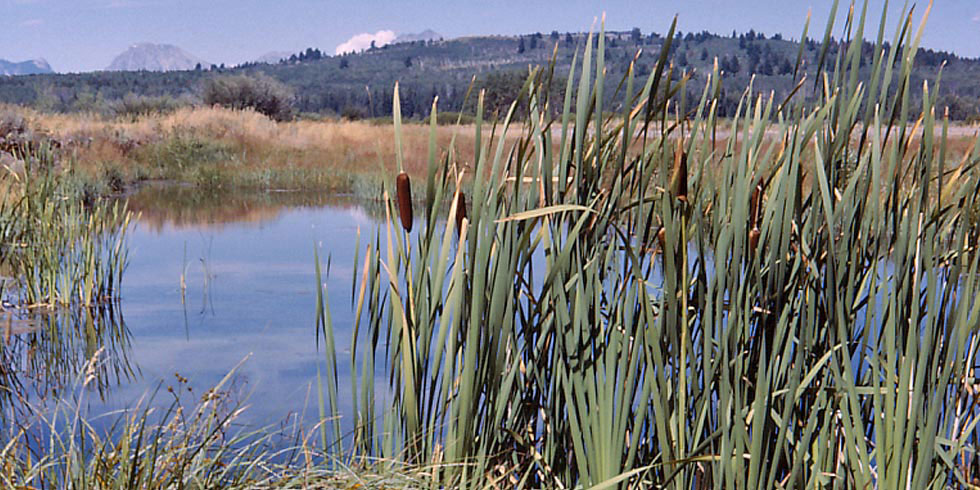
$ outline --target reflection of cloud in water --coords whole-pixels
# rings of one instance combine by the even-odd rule
[[[144,383],[132,383],[115,390],[106,408],[123,407],[140,397],[149,388],[162,380],[166,386],[175,384],[175,372],[187,378],[195,393],[200,394],[218,382],[243,359],[249,358],[237,371],[239,392],[237,396],[248,396],[249,409],[243,419],[259,425],[276,422],[289,414],[303,411],[305,402],[313,402],[313,407],[305,407],[308,414],[313,417],[317,412],[315,395],[310,401],[305,399],[311,384],[316,382],[316,367],[319,362],[322,372],[324,359],[323,344],[317,351],[311,328],[278,329],[268,325],[261,331],[222,335],[193,335],[189,340],[172,336],[156,336],[141,339],[135,343],[132,355],[139,360],[144,379]],[[341,396],[345,398],[350,393],[349,380],[350,355],[347,348],[340,347],[337,354]],[[385,386],[386,378],[382,375],[375,380],[379,388]],[[349,415],[350,403],[348,399],[343,405]]]
[[[306,409],[308,423],[318,413],[315,383],[318,363],[323,371],[323,343],[318,348],[315,327],[315,287],[314,246],[324,267],[330,257],[330,275],[324,279],[328,286],[336,339],[342,412],[347,420],[352,420],[349,379],[352,317],[350,302],[357,230],[361,230],[361,247],[372,241],[377,224],[370,203],[365,206],[349,198],[332,201],[323,198],[298,204],[297,193],[275,193],[271,196],[236,195],[230,201],[240,208],[273,207],[276,213],[254,213],[251,217],[263,216],[260,221],[228,221],[216,227],[210,224],[216,216],[231,217],[236,214],[195,209],[195,200],[205,206],[218,206],[219,202],[182,194],[187,204],[174,214],[179,220],[167,221],[169,215],[144,212],[143,220],[155,216],[161,221],[135,229],[130,238],[130,265],[124,278],[123,306],[133,337],[132,359],[138,359],[143,378],[116,390],[102,409],[126,407],[160,382],[173,385],[175,372],[189,379],[197,395],[222,379],[239,361],[252,354],[239,371],[239,389],[251,394],[243,421],[264,426]],[[378,401],[388,399],[386,375],[382,369],[376,381]],[[185,270],[185,305],[181,303],[180,277]]]

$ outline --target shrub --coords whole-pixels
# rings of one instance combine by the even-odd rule
[[[233,109],[252,109],[277,121],[292,119],[293,111],[292,105],[293,95],[290,89],[277,80],[263,74],[253,76],[243,75],[233,75],[221,76],[208,80],[205,85],[202,98],[206,105],[218,105]]]
[[[180,108],[191,104],[190,99],[180,99],[165,95],[161,96],[144,96],[131,93],[111,103],[110,107],[112,114],[118,117],[123,117],[135,120],[138,117],[155,114],[165,114],[170,113]]]
[[[341,118],[348,121],[355,121],[363,119],[366,117],[365,111],[361,108],[350,105],[345,106],[341,113]],[[388,119],[386,117],[386,122]]]

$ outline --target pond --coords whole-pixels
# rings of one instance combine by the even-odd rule
[[[88,336],[68,345],[72,362],[60,362],[58,382],[38,373],[59,363],[37,369],[39,361],[29,358],[38,349],[30,347],[49,334],[44,329],[15,333],[6,348],[24,361],[16,384],[35,401],[57,399],[59,392],[77,385],[83,360],[102,347],[98,383],[80,391],[85,409],[93,415],[132,406],[159,387],[173,387],[199,395],[223,379],[238,364],[228,395],[246,400],[248,407],[239,421],[249,425],[263,426],[295,421],[314,422],[318,413],[316,378],[324,360],[323,344],[318,345],[315,328],[316,308],[315,247],[324,265],[330,260],[329,275],[324,276],[332,308],[340,368],[348,366],[352,317],[350,305],[355,245],[359,228],[367,240],[376,230],[381,204],[342,196],[284,192],[241,194],[205,192],[185,187],[148,187],[129,197],[131,209],[142,214],[129,235],[129,262],[123,278],[121,300],[113,310],[100,315],[97,343]],[[68,315],[62,315],[62,328],[69,332],[86,330]],[[162,393],[161,404],[169,401],[167,393]],[[341,383],[348,374],[340,372]]]

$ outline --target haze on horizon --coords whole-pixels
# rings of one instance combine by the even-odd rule
[[[112,59],[134,43],[149,42],[175,45],[209,62],[233,64],[254,60],[269,52],[296,52],[311,46],[332,54],[340,45],[357,46],[374,39],[391,39],[393,35],[432,29],[447,38],[473,35],[514,34],[587,31],[595,25],[593,20],[605,13],[607,30],[628,30],[637,26],[645,32],[666,32],[675,13],[679,16],[678,27],[682,32],[707,30],[721,35],[753,29],[768,34],[780,33],[787,38],[799,38],[808,11],[813,10],[809,37],[821,38],[832,2],[815,0],[754,0],[750,1],[694,0],[685,3],[660,1],[638,3],[625,0],[604,1],[526,2],[511,0],[478,3],[437,0],[421,3],[386,0],[367,0],[356,5],[332,0],[283,0],[276,2],[249,0],[216,0],[205,2],[186,0],[0,0],[0,58],[12,61],[45,58],[58,73],[103,70]],[[980,57],[980,5],[974,0],[943,0],[934,4],[924,34],[923,47],[952,51],[965,57]],[[867,37],[875,36],[884,0],[870,0]],[[891,1],[886,38],[891,39],[903,2]],[[919,2],[913,15],[918,24],[929,2]],[[843,19],[850,3],[842,1],[838,15]],[[839,21],[833,34],[840,36],[843,26]]]

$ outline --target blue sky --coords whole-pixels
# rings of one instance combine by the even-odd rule
[[[381,0],[342,1],[290,0],[268,1],[246,0],[0,0],[0,58],[16,61],[39,57],[47,59],[56,71],[87,71],[105,68],[115,56],[136,42],[172,43],[209,62],[233,64],[253,59],[271,51],[296,51],[311,46],[330,52],[355,35],[389,30],[398,33],[416,32],[429,28],[449,37],[470,35],[589,30],[595,18],[606,12],[608,30],[625,30],[638,26],[644,31],[665,32],[674,14],[678,14],[681,31],[741,32],[753,28],[769,34],[779,32],[788,37],[798,38],[808,11],[813,10],[811,37],[821,37],[831,4],[830,0],[695,0],[669,2],[661,0],[635,1],[574,1],[483,0],[478,2],[439,0],[420,2]],[[936,0],[925,33],[924,46],[954,51],[965,56],[980,57],[980,0]],[[902,2],[892,2],[888,36],[892,34]],[[876,27],[883,1],[871,0],[872,22]],[[920,1],[915,13],[917,22],[928,2]]]

